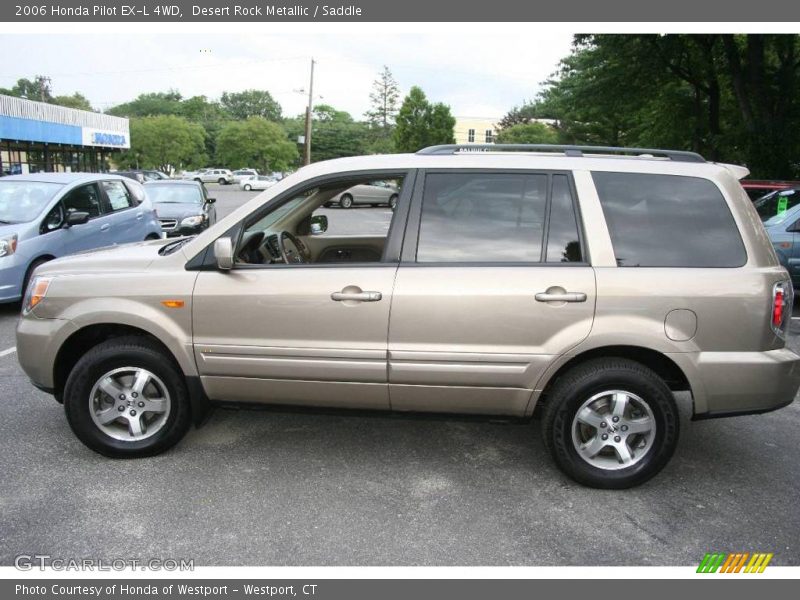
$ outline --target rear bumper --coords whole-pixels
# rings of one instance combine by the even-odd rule
[[[690,382],[694,398],[694,420],[769,412],[790,405],[795,398],[800,387],[800,356],[786,348],[763,352],[720,352],[678,353],[669,355],[683,370]]]

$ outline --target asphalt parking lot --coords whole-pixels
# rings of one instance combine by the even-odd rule
[[[676,455],[662,474],[642,487],[621,492],[584,489],[559,473],[546,454],[539,435],[539,423],[520,424],[462,419],[267,411],[217,410],[208,423],[163,456],[142,460],[108,460],[86,449],[71,433],[59,404],[30,385],[11,351],[19,306],[0,306],[0,565],[13,564],[15,555],[41,553],[63,558],[190,558],[200,565],[695,565],[711,550],[775,552],[773,564],[800,564],[800,442],[800,402],[766,415],[690,423],[688,398],[680,398],[683,417],[681,438]],[[222,216],[255,194],[226,188],[212,190]],[[379,226],[388,218],[384,209],[353,209]],[[800,352],[800,319],[793,320],[790,344]]]

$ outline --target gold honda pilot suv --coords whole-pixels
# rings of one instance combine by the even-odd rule
[[[680,426],[674,391],[690,392],[694,419],[761,413],[790,404],[800,384],[800,358],[785,346],[794,292],[755,210],[739,182],[746,168],[708,162],[693,152],[595,147],[471,145],[430,147],[415,154],[347,158],[313,164],[288,177],[197,236],[127,245],[54,260],[38,267],[29,286],[17,332],[19,362],[34,384],[63,402],[70,427],[86,446],[109,457],[149,457],[173,446],[218,403],[287,405],[528,417],[541,413],[543,440],[560,468],[579,483],[617,489],[642,483],[665,467],[676,446]],[[399,190],[395,210],[324,208],[347,189],[379,181]]]

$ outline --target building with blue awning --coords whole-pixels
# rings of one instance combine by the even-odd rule
[[[0,175],[42,172],[102,172],[107,170],[114,154],[130,147],[130,135],[128,119],[9,96],[0,95]]]

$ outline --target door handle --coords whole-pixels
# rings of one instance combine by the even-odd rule
[[[136,218],[137,220],[142,218],[143,217],[143,213],[142,212],[138,212],[136,215]]]
[[[106,231],[110,228],[110,224],[106,223],[106,224],[101,225],[100,230],[102,231]]]
[[[543,302],[584,302],[588,299],[586,293],[576,292],[549,293],[545,292],[535,294],[536,301]]]
[[[375,291],[347,292],[342,291],[340,292],[335,292],[331,293],[331,299],[335,301],[374,302],[382,300],[382,293]]]

